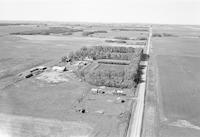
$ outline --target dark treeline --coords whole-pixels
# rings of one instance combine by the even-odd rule
[[[107,59],[124,60],[130,60],[136,56],[140,56],[142,49],[138,48],[127,47],[123,47],[105,46],[95,46],[93,47],[84,47],[79,50],[75,52],[71,52],[68,56],[69,59],[74,60],[82,60],[86,57],[92,58],[93,60],[102,59]]]
[[[107,33],[107,31],[102,30],[98,30],[96,31],[86,31],[82,33],[83,36],[87,36],[97,33]]]
[[[151,36],[156,37],[179,37],[177,35],[166,33],[155,33]]]
[[[103,60],[98,60],[98,63],[103,64],[109,64],[122,65],[129,65],[130,63],[130,61],[124,60],[115,60],[101,59]]]
[[[41,29],[35,30],[25,31],[13,33],[10,34],[17,35],[46,35],[55,34],[70,33],[76,32],[83,31],[82,29],[76,29],[64,27],[50,27],[47,29]]]
[[[149,29],[147,28],[121,28],[117,29],[111,29],[114,31],[149,31]]]
[[[0,23],[0,26],[6,26],[19,25],[35,25],[37,24],[25,23]]]
[[[128,43],[124,40],[118,40],[120,39],[116,40],[108,39],[109,40],[105,40],[105,42],[110,43],[118,43],[123,44]]]
[[[114,39],[127,40],[131,40],[129,39],[131,38],[127,37],[122,36],[124,37],[121,36],[117,36],[119,37],[114,37]]]

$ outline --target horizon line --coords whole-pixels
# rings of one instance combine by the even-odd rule
[[[1,20],[0,18],[0,23],[3,22],[39,22],[37,23],[41,22],[45,22],[60,23],[70,23],[85,24],[136,24],[151,25],[173,25],[188,26],[200,26],[200,24],[184,24],[168,23],[152,23],[136,22],[105,22],[107,21],[103,22],[89,21],[66,21],[58,20],[60,21],[56,20],[58,21],[54,20]]]

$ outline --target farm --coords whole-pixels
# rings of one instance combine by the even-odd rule
[[[47,136],[51,135],[64,136],[81,136],[110,137],[125,137],[132,109],[136,103],[134,99],[138,80],[135,80],[143,48],[146,43],[146,39],[148,32],[142,29],[134,29],[135,25],[125,26],[119,26],[91,25],[84,24],[80,25],[49,23],[51,24],[33,23],[34,24],[14,25],[4,25],[0,26],[1,33],[0,40],[0,116],[1,127],[5,125],[6,132],[17,137],[26,136]],[[101,84],[93,83],[92,77],[97,80],[96,74],[102,71],[110,73],[110,80],[107,75],[102,73],[101,82]],[[129,37],[125,39],[126,43],[110,43],[106,42],[107,38],[116,40],[120,37]],[[98,52],[78,53],[81,50],[87,51],[85,47],[89,49],[94,48],[99,49]],[[82,70],[86,78],[79,75]],[[122,71],[122,75],[115,75]],[[137,44],[137,42],[144,42],[141,44]],[[121,30],[114,30],[117,29],[125,28]],[[104,80],[109,80],[109,82],[103,81]],[[68,61],[67,57],[71,57]],[[119,83],[117,85],[111,83]],[[125,86],[121,86],[123,82]]]

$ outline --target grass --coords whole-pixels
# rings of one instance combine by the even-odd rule
[[[1,131],[0,135],[3,137],[17,136],[22,137],[34,137],[38,136],[43,137],[57,136],[61,137],[72,136],[76,136],[80,135],[81,136],[85,136],[91,133],[92,129],[89,125],[85,123],[81,123],[69,121],[65,121],[54,120],[50,119],[36,118],[25,116],[17,116],[4,114],[0,114],[0,118],[1,126],[2,126],[4,130],[1,129]]]
[[[134,31],[109,31],[106,33],[97,33],[92,35],[93,37],[97,37],[109,39],[113,39],[117,37],[127,37],[131,40],[133,38],[142,37],[146,37],[148,36],[148,32],[144,31],[146,32]]]
[[[3,113],[8,113],[16,115],[23,115],[35,117],[49,118],[52,119],[66,120],[71,117],[70,116],[65,114],[67,114],[70,110],[72,110],[73,103],[82,95],[84,91],[88,91],[89,87],[85,84],[81,83],[80,82],[71,80],[68,82],[63,83],[59,84],[51,85],[45,82],[38,80],[34,78],[30,78],[32,79],[27,79],[19,82],[12,86],[4,90],[3,96],[1,96],[0,105],[1,110],[0,112]]]
[[[7,26],[0,26],[0,35],[4,35],[7,34],[20,32],[25,31],[30,31],[42,29],[47,29],[47,27],[46,26],[38,27],[34,26],[36,25],[21,25],[23,26],[17,25],[11,25]]]
[[[96,69],[103,70],[112,70],[113,71],[118,70],[122,70],[126,68],[126,65],[122,65],[112,64],[100,64],[98,68]]]

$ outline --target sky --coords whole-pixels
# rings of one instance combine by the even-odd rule
[[[147,23],[170,24],[191,24],[200,25],[200,0],[0,0],[0,20],[22,20],[45,21],[52,21],[81,22],[88,22],[111,23]]]

